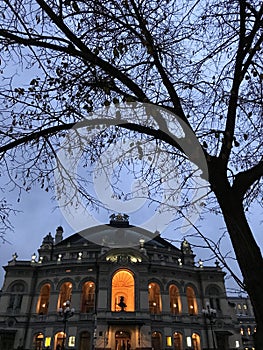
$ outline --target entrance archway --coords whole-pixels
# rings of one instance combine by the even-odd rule
[[[131,345],[130,344],[130,339],[131,337],[129,332],[120,330],[115,333],[115,350],[130,350]]]

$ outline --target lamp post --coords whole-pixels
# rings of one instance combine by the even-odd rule
[[[62,317],[63,325],[64,323],[63,335],[62,346],[62,350],[66,349],[65,348],[66,332],[66,328],[68,319],[74,315],[75,310],[74,308],[70,308],[70,301],[68,300],[64,303],[64,307],[58,309],[59,315],[60,316]]]
[[[213,345],[213,349],[216,349],[215,341],[214,336],[213,326],[215,322],[216,314],[216,310],[212,308],[211,308],[209,303],[206,303],[206,308],[202,309],[202,312],[205,318],[209,320],[211,330]],[[210,350],[210,345],[209,348]]]

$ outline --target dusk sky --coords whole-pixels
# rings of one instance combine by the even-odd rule
[[[22,211],[11,218],[14,226],[14,232],[7,232],[5,238],[11,243],[1,243],[0,248],[0,262],[1,266],[7,265],[7,262],[12,259],[12,254],[16,252],[18,256],[18,260],[30,260],[33,253],[37,254],[37,250],[42,242],[43,237],[50,232],[54,235],[57,227],[61,225],[64,230],[64,238],[75,232],[66,221],[59,209],[54,209],[56,205],[56,201],[51,201],[50,194],[38,189],[36,189],[31,192],[23,195],[20,203],[15,203],[15,194],[9,194],[14,201],[14,207]],[[197,222],[196,225],[201,229],[202,233],[206,233],[211,238],[216,237],[223,232],[224,224],[221,217],[210,214],[206,219]],[[255,235],[261,248],[263,247],[262,226],[262,210],[258,209],[254,213],[249,215],[249,220]],[[162,236],[177,240],[176,246],[180,246],[180,241],[183,240],[184,234],[178,230],[174,230],[176,224],[171,224],[168,230],[166,230]],[[210,255],[209,251],[193,248],[196,255],[196,262],[200,259],[204,259]],[[232,250],[230,240],[226,237],[223,241],[224,250],[228,251]],[[229,289],[235,287],[232,280],[227,279],[226,285]],[[0,283],[2,287],[4,271],[1,267],[0,278]],[[108,223],[108,219],[106,215],[102,215],[101,223]],[[239,272],[236,264],[232,262],[230,266],[233,266],[235,272]],[[136,225],[136,222],[130,214],[130,223]],[[205,263],[205,265],[214,265],[214,259],[210,262]]]

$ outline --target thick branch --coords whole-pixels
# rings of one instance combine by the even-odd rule
[[[242,79],[242,69],[243,61],[245,56],[244,49],[246,41],[245,33],[246,34],[245,28],[246,14],[246,6],[244,2],[240,0],[240,25],[239,40],[239,44],[236,57],[234,74],[229,103],[226,123],[223,142],[219,158],[221,159],[226,171],[228,161],[230,156],[234,135],[236,120],[236,115],[238,100],[239,90]]]
[[[258,164],[251,168],[238,174],[237,175],[234,181],[233,185],[233,189],[241,200],[243,199],[245,194],[250,187],[263,176],[263,160],[261,160]]]
[[[63,124],[47,128],[37,131],[28,133],[23,136],[0,147],[0,154],[2,154],[6,152],[7,151],[27,143],[31,141],[39,139],[40,137],[49,136],[54,134],[60,131],[67,130],[68,130],[74,127],[75,123],[72,123],[68,124]]]

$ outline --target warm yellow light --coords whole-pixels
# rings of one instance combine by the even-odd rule
[[[46,337],[45,340],[45,347],[49,347],[51,344],[51,337]]]
[[[69,347],[74,347],[75,345],[75,336],[70,336],[69,339],[68,343]]]
[[[172,340],[171,336],[167,336],[166,339],[166,345],[170,347],[171,345],[172,347]]]

